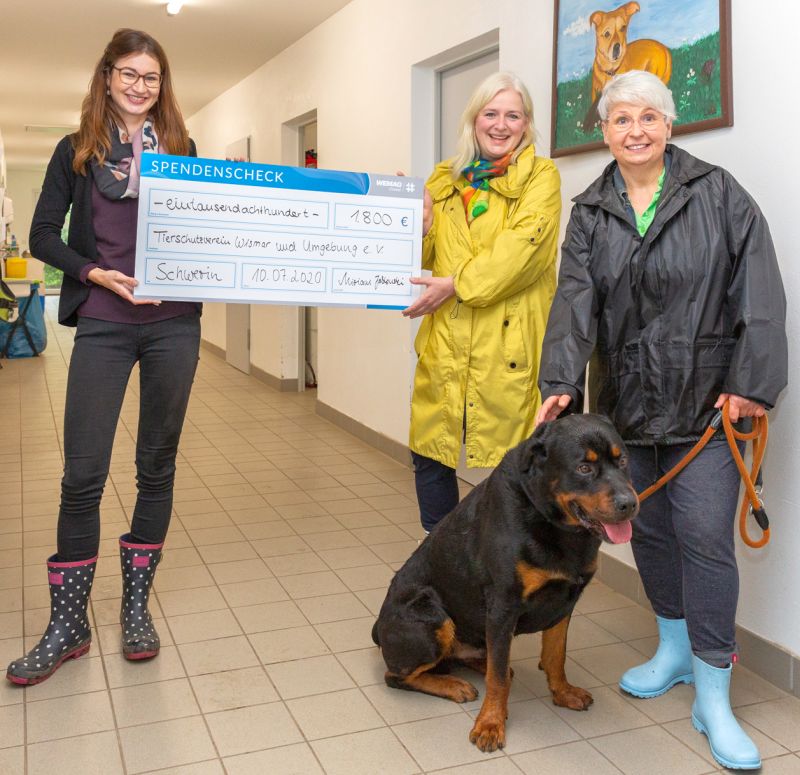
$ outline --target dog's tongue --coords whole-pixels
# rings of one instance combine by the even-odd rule
[[[604,523],[603,528],[609,541],[615,544],[625,543],[631,540],[632,532],[631,522],[627,520],[621,523],[615,524]]]

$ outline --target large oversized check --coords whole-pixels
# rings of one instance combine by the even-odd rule
[[[144,153],[141,172],[135,276],[141,282],[134,293],[138,298],[310,305],[337,305],[406,308],[418,294],[408,279],[420,274],[423,182],[417,178],[288,167]]]

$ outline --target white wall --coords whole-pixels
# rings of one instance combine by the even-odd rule
[[[44,176],[44,170],[33,170],[9,168],[7,172],[7,187],[6,196],[12,197],[14,208],[14,221],[10,228],[10,232],[16,236],[21,251],[28,248],[28,239],[34,208],[33,191],[41,189]]]
[[[428,171],[411,167],[411,67],[446,50],[499,28],[501,68],[516,70],[531,88],[540,134],[539,150],[547,154],[549,139],[553,19],[553,0],[439,0],[435,4],[425,0],[356,0],[191,118],[189,125],[202,155],[221,156],[229,139],[252,134],[254,161],[281,161],[281,124],[316,108],[324,167],[384,173],[402,169],[424,176]],[[800,7],[793,3],[772,3],[770,15],[748,0],[733,0],[733,70],[735,127],[678,138],[678,144],[698,156],[729,168],[757,199],[769,219],[782,267],[789,301],[790,375],[798,357],[800,274],[792,251],[800,242],[800,220],[796,215],[796,179],[800,170],[800,153],[792,132],[799,115],[791,84],[796,67],[796,30],[800,28]],[[407,440],[412,329],[396,312],[321,309],[319,318],[319,399],[364,424],[402,443]],[[773,525],[773,542],[764,551],[741,550],[742,592],[738,619],[742,625],[800,655],[800,530],[795,529],[800,505],[800,479],[792,469],[800,453],[794,433],[800,425],[800,386],[792,383],[771,417],[773,426],[766,468],[766,503]],[[253,364],[281,377],[280,330],[288,329],[279,308],[254,307]],[[604,150],[560,159],[566,222],[571,198],[584,189],[609,160]],[[214,305],[207,305],[203,336],[224,347],[224,319]],[[632,565],[629,548],[613,550]]]

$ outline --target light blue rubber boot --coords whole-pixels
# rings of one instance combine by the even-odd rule
[[[729,691],[732,668],[717,668],[694,656],[693,663],[696,685],[696,698],[692,708],[692,720],[694,727],[708,738],[711,752],[717,762],[730,769],[757,769],[761,767],[761,759],[758,749],[741,727],[732,712],[729,697]]]
[[[694,682],[692,666],[692,653],[685,619],[667,619],[656,616],[659,633],[659,645],[653,658],[641,665],[631,668],[622,676],[619,685],[622,690],[637,697],[650,698],[662,695],[679,682],[690,684]]]

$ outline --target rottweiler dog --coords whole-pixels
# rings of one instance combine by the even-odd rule
[[[508,698],[511,682],[510,649],[513,635],[542,631],[541,663],[555,704],[583,711],[593,702],[590,692],[568,683],[564,672],[568,623],[576,602],[596,571],[599,547],[603,540],[618,543],[631,539],[631,520],[638,511],[638,499],[627,472],[626,449],[620,437],[605,416],[571,415],[540,426],[530,438],[508,452],[487,480],[474,489],[442,520],[394,576],[371,634],[387,665],[385,680],[390,687],[423,692],[460,702],[474,700],[479,693],[469,681],[447,674],[450,663],[460,662],[486,675],[486,695],[469,740],[488,753],[504,746]]]

